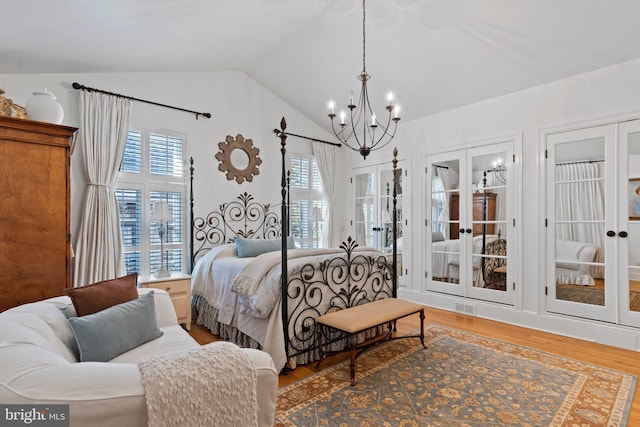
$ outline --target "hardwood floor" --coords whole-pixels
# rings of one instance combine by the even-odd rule
[[[541,350],[569,358],[629,373],[640,378],[640,353],[632,351],[561,336],[461,314],[427,307],[426,312],[425,324],[439,324],[481,335]],[[308,365],[299,366],[294,370],[285,375],[280,374],[279,383],[280,387],[290,384],[318,371],[313,363]],[[397,322],[398,334],[409,334],[419,328],[419,318],[415,316],[410,316]],[[637,386],[628,420],[628,426],[640,426],[640,394]],[[192,325],[191,335],[200,343],[204,344],[218,339],[198,325]],[[348,358],[347,352],[327,358],[323,361],[320,370]]]

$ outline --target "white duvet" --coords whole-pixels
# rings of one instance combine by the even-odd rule
[[[192,273],[192,294],[204,297],[209,305],[218,311],[218,322],[235,327],[241,332],[257,341],[271,355],[279,371],[286,363],[283,328],[281,314],[280,281],[281,275],[280,254],[269,253],[256,257],[238,258],[235,244],[225,244],[211,249],[197,262]],[[339,248],[308,251],[305,257],[303,250],[289,250],[288,269],[289,278],[299,272],[307,264],[317,265],[322,262],[339,256],[346,257],[345,251]],[[258,282],[253,295],[244,295],[233,290],[234,279],[249,270],[264,270],[265,274]],[[354,250],[360,255],[380,256],[382,252],[366,247],[359,247]],[[260,257],[269,258],[268,263],[257,268],[251,264]]]
[[[460,238],[453,240],[446,240],[432,243],[432,277],[436,278],[459,279],[459,268]],[[483,236],[473,236],[473,254],[478,254],[482,253],[482,242]],[[473,268],[479,268],[481,260],[480,256],[474,256],[472,261],[473,263]],[[497,239],[497,235],[485,235],[485,245],[494,240]]]

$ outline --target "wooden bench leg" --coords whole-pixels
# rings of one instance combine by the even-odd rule
[[[355,386],[355,373],[356,353],[355,346],[351,344],[350,349],[350,374],[351,386]]]
[[[423,308],[419,313],[420,317],[420,338],[423,348],[427,348],[424,341],[424,321],[425,317],[424,310]]]

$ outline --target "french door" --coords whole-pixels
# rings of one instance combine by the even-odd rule
[[[620,323],[631,326],[640,327],[640,119],[620,124],[618,134],[620,140],[618,157],[621,165],[618,169],[618,186],[621,190],[618,217],[619,224],[617,246],[619,262],[617,266],[617,272],[621,286],[618,299],[620,306]],[[623,237],[625,231],[627,236]]]
[[[425,239],[427,246],[427,290],[513,305],[515,300],[515,246],[514,216],[512,196],[513,178],[513,141],[428,156],[427,161],[427,176],[426,217],[427,231]]]
[[[546,139],[547,165],[547,258],[545,291],[548,311],[597,320],[634,326],[640,326],[640,204],[640,120],[591,127],[548,135]]]
[[[392,165],[388,163],[358,168],[353,168],[354,206],[352,223],[356,242],[361,246],[370,246],[378,249],[385,253],[391,254],[393,249],[393,199],[394,177]],[[404,247],[410,247],[410,237],[407,233],[408,223],[403,195],[405,191],[406,181],[406,174],[405,161],[400,160],[396,172],[396,238],[398,261],[397,269],[399,286],[406,286],[406,277],[408,273],[407,261],[402,256]]]

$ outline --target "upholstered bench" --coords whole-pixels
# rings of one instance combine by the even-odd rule
[[[326,314],[317,318],[317,333],[318,347],[320,351],[320,358],[317,364],[319,366],[325,355],[333,352],[324,353],[322,349],[323,343],[323,327],[331,328],[348,334],[348,343],[350,354],[350,373],[351,385],[355,386],[355,363],[358,356],[371,346],[387,340],[416,337],[420,337],[422,346],[426,348],[424,341],[424,306],[405,300],[394,298],[388,298]],[[413,314],[420,314],[420,335],[411,335],[396,337],[392,337],[392,326],[397,320]],[[388,333],[380,339],[357,344],[353,338],[357,333],[387,324],[389,328]]]

